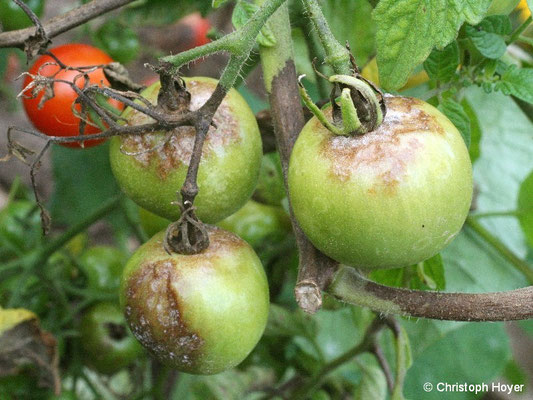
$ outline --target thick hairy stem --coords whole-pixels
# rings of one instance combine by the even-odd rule
[[[324,16],[317,0],[302,0],[303,5],[319,37],[326,54],[325,62],[332,67],[336,74],[345,75],[351,75],[352,71],[350,70],[351,66],[350,54],[348,50],[336,40]]]
[[[287,176],[290,154],[297,138],[305,122],[301,104],[298,95],[298,88],[290,37],[290,27],[287,6],[283,6],[270,20],[272,29],[276,32],[277,43],[274,47],[260,48],[265,84],[268,92],[274,129],[279,150],[286,189],[288,190]],[[311,244],[299,226],[291,211],[291,219],[299,250],[299,271],[295,294],[299,306],[305,311],[311,313],[316,312],[322,304],[322,298],[321,291],[331,275],[337,267],[337,263],[321,253]]]
[[[42,25],[48,38],[54,37],[101,15],[134,1],[135,0],[94,0],[54,18],[53,18]],[[26,41],[35,34],[35,27],[32,27],[18,30],[0,33],[0,48],[9,47],[23,47]]]
[[[332,281],[327,290],[339,300],[355,305],[369,308],[376,312],[442,320],[467,321],[497,321],[520,320],[533,318],[533,286],[505,292],[481,293],[477,294],[459,293],[445,293],[394,288],[378,284],[366,279],[354,268],[342,266],[334,276]]]

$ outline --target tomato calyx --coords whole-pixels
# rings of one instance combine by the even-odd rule
[[[351,75],[337,74],[328,77],[316,71],[319,77],[328,80],[333,86],[330,95],[330,102],[332,109],[332,121],[328,120],[320,108],[314,104],[300,81],[299,83],[300,94],[304,103],[309,109],[327,129],[336,135],[349,136],[360,135],[373,131],[378,128],[383,121],[386,113],[386,108],[383,94],[379,88],[361,75],[353,57],[352,58],[352,71]]]
[[[182,203],[178,203],[181,210],[181,215],[178,221],[170,224],[167,228],[163,245],[168,254],[175,253],[188,255],[200,253],[209,246],[209,239],[207,230],[205,226],[197,217],[194,211],[195,208],[190,200],[186,200]]]

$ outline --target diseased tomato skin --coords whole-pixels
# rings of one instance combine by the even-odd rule
[[[211,245],[203,252],[194,255],[168,254],[163,247],[164,232],[160,232],[138,249],[126,265],[120,289],[120,300],[131,330],[137,338],[158,360],[183,372],[209,375],[231,368],[243,361],[259,341],[266,325],[269,306],[268,284],[264,270],[256,254],[248,244],[233,234],[213,226],[207,226]]]
[[[32,89],[25,92],[23,99],[23,105],[29,119],[38,130],[50,136],[59,136],[66,137],[79,135],[79,125],[81,120],[72,113],[72,106],[78,95],[67,83],[55,82],[54,87],[54,97],[45,102],[42,108],[37,107],[44,93],[42,90],[35,98],[28,98]],[[106,64],[114,62],[106,53],[92,46],[84,44],[71,43],[48,50],[53,54],[63,63],[68,66],[79,67]],[[28,72],[33,75],[52,76],[60,69],[58,64],[42,66],[46,63],[56,63],[54,59],[46,54],[37,59]],[[88,74],[90,83],[102,86],[110,86],[101,67]],[[62,70],[55,75],[56,79],[72,81],[81,73],[73,70]],[[86,124],[84,134],[89,135],[101,132],[99,128]],[[84,148],[100,144],[104,139],[84,140]],[[77,148],[81,147],[80,142],[61,144],[67,147]],[[121,103],[114,100],[109,100],[110,104],[119,109],[123,108]],[[83,87],[86,80],[80,76],[77,80],[77,87]],[[23,87],[27,87],[32,81],[31,76],[26,76]],[[79,104],[75,106],[77,110],[82,110]]]
[[[211,127],[205,141],[197,179],[199,192],[195,200],[196,214],[204,222],[215,223],[232,214],[244,205],[251,196],[256,185],[262,156],[262,145],[258,126],[253,113],[241,95],[235,90],[231,88],[214,117],[217,128]],[[164,139],[165,134],[161,132],[140,137],[115,137],[111,139],[110,154],[111,166],[116,179],[123,191],[140,206],[162,217],[176,221],[180,215],[179,207],[174,204],[180,197],[179,191],[185,179],[194,142],[194,127],[180,127],[168,142],[156,151],[147,151]],[[199,108],[210,97],[218,82],[210,77],[183,78],[192,96],[191,109]],[[151,118],[127,107],[122,116],[132,125],[136,125],[151,122]],[[141,94],[155,104],[160,86],[158,81]],[[127,155],[121,149],[136,155]]]
[[[472,196],[472,169],[468,151],[459,132],[445,116],[432,106],[418,99],[386,96],[388,110],[384,122],[376,131],[360,136],[347,137],[335,136],[320,124],[316,118],[312,118],[303,129],[292,152],[289,170],[289,193],[295,216],[312,243],[325,254],[342,263],[363,268],[390,268],[411,265],[433,256],[448,244],[462,227],[468,212]]]

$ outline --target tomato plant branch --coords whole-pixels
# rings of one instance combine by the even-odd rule
[[[508,261],[519,271],[525,276],[529,283],[533,285],[533,270],[528,263],[522,260],[517,256],[496,237],[489,232],[475,217],[469,216],[466,221],[466,225],[473,230],[485,241],[489,244],[504,258]]]
[[[245,57],[245,61],[255,45],[256,39],[262,28],[271,16],[286,0],[266,0],[256,12],[251,17],[246,24],[239,29],[213,42],[180,53],[176,55],[168,56],[161,59],[162,62],[167,62],[173,64],[177,70],[184,65],[199,58],[222,51],[227,51],[233,56],[239,59]],[[223,84],[224,87],[229,90],[235,82],[237,75],[234,80]],[[231,61],[226,68],[230,68]]]
[[[301,387],[296,392],[292,394],[291,399],[307,399],[312,392],[319,386],[327,375],[340,366],[356,357],[356,356],[365,352],[372,352],[377,335],[386,324],[384,320],[380,318],[376,318],[367,329],[361,342],[341,355],[326,364],[315,374],[307,379]]]
[[[123,6],[135,0],[94,0],[56,17],[52,18],[42,25],[47,38],[51,38],[78,26],[88,21],[108,12]],[[0,33],[0,48],[13,47],[23,48],[25,44],[35,33],[35,26],[23,29]]]
[[[350,52],[336,40],[330,28],[317,0],[302,0],[303,5],[319,37],[326,54],[325,62],[331,66],[336,74],[351,75],[351,65]]]
[[[443,320],[466,321],[502,321],[527,319],[533,317],[533,286],[504,292],[480,293],[473,294],[463,293],[446,293],[395,288],[378,284],[365,278],[354,268],[342,266],[334,276],[331,283],[326,290],[340,300],[355,305],[369,308],[376,312],[399,315]]]
[[[295,142],[305,122],[302,108],[298,94],[298,87],[290,37],[290,27],[287,7],[283,6],[270,20],[271,27],[276,32],[277,44],[272,47],[260,47],[265,86],[268,93],[274,130],[279,151],[286,190],[288,190],[287,175],[290,155]],[[322,291],[329,277],[337,267],[338,263],[318,251],[309,241],[301,229],[291,210],[291,220],[299,251],[299,264],[298,281],[295,288],[295,297],[300,307],[306,312],[314,313],[322,306]]]
[[[507,41],[506,40],[507,45],[511,44],[520,38],[520,36],[528,27],[532,22],[533,20],[531,14],[522,24],[515,29]]]

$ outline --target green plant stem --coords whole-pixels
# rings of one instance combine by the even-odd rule
[[[525,30],[531,24],[532,20],[532,16],[531,15],[518,27],[517,27],[506,42],[508,45],[516,41]]]
[[[223,87],[229,89],[233,84],[242,66],[247,59],[255,43],[257,36],[264,25],[270,17],[286,0],[266,0],[261,7],[257,10],[243,27],[236,31],[223,37],[218,40],[199,47],[197,47],[175,55],[162,58],[161,61],[170,63],[174,65],[176,70],[182,66],[196,59],[218,52],[225,51],[229,52],[232,56],[223,75],[227,75],[228,82],[224,82]],[[238,70],[235,72],[226,73],[234,69]],[[236,75],[234,79],[229,79],[232,75]]]
[[[105,216],[120,205],[122,195],[118,195],[107,200],[96,210],[85,219],[75,224],[57,238],[46,245],[44,247],[41,251],[41,255],[42,259],[39,261],[44,261],[52,254],[64,246],[73,238],[78,234],[84,231],[94,223]]]
[[[519,271],[524,275],[530,284],[533,284],[533,269],[524,261],[517,256],[495,236],[479,223],[476,219],[471,216],[469,216],[466,221],[466,225],[476,232],[481,238],[489,244],[504,258],[508,261]]]
[[[520,36],[517,40],[521,42],[525,43],[531,46],[533,46],[533,39],[525,36]]]
[[[311,60],[318,59],[320,58],[320,50],[319,46],[315,40],[313,40],[314,36],[310,24],[303,24],[302,28],[304,32],[304,36],[307,48],[309,52]],[[322,79],[315,71],[316,83],[318,88],[320,99],[327,99],[330,91],[328,82],[324,79]],[[325,75],[324,66],[320,63],[314,67],[321,73]]]
[[[374,342],[377,334],[384,325],[383,320],[376,318],[368,328],[361,342],[338,357],[325,364],[316,374],[308,378],[303,385],[291,397],[293,400],[309,398],[309,395],[314,392],[316,388],[320,386],[325,377],[334,370],[347,362],[351,361],[356,356],[363,353],[372,351]]]
[[[499,211],[487,212],[472,214],[471,217],[477,219],[491,217],[515,217],[519,215],[520,213],[515,210],[510,210],[512,211]]]
[[[320,39],[322,45],[326,54],[325,62],[332,67],[336,74],[345,75],[351,75],[350,53],[345,47],[338,42],[331,31],[323,13],[317,0],[302,0],[305,9]]]

